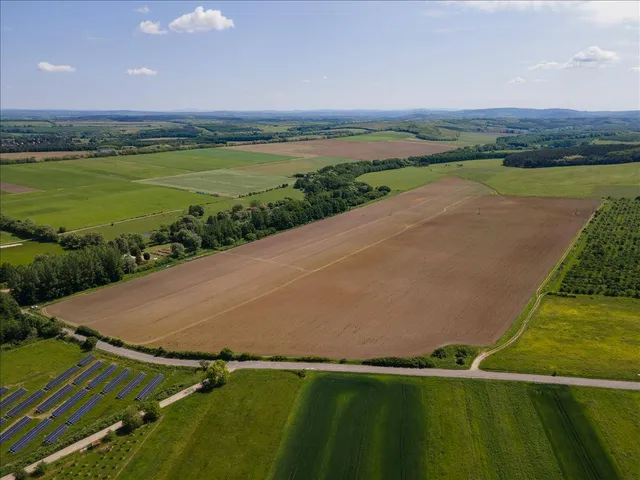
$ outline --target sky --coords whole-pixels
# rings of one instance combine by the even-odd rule
[[[587,110],[640,110],[640,2],[524,1],[336,2],[248,2],[0,1],[0,104],[2,108],[100,110],[263,110],[448,108],[455,109],[503,107],[564,108]]]

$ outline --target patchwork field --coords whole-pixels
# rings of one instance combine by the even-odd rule
[[[0,159],[17,159],[28,158],[33,157],[37,159],[48,158],[52,157],[57,158],[72,155],[76,156],[81,156],[89,152],[87,151],[50,151],[48,152],[26,152],[4,153],[0,153]]]
[[[630,380],[640,380],[640,300],[635,299],[580,296],[576,298],[551,297],[546,297],[521,337],[509,347],[485,359],[482,363],[482,369],[549,375],[554,373],[565,376],[583,376],[593,378],[606,378]]]
[[[640,433],[640,394],[633,392],[580,388],[536,386],[512,383],[308,372],[303,380],[292,372],[240,371],[232,373],[230,384],[206,394],[196,394],[169,407],[157,423],[144,428],[135,436],[116,439],[113,448],[77,454],[52,467],[45,478],[64,479],[108,474],[133,480],[185,478],[194,479],[361,479],[488,478],[527,479],[636,479],[640,456],[636,439]]]
[[[72,323],[88,325],[110,336],[122,338],[130,342],[159,345],[178,350],[217,351],[226,346],[234,350],[265,354],[315,355],[358,358],[393,355],[404,356],[427,353],[441,345],[451,343],[483,345],[493,343],[512,322],[598,203],[594,200],[516,198],[488,195],[484,186],[452,177],[356,210],[142,278],[130,282],[72,298],[47,307],[48,313]]]
[[[378,132],[361,135],[351,136],[338,139],[342,141],[359,142],[375,142],[386,141],[403,140],[415,138],[414,134],[404,132],[386,131],[382,131]]]
[[[388,141],[344,141],[344,139],[337,140],[321,140],[236,146],[231,149],[249,152],[256,152],[280,155],[301,156],[301,154],[335,157],[345,157],[358,160],[370,160],[392,158],[400,158],[439,153],[457,148],[443,144],[432,144],[427,142],[406,140]],[[352,139],[357,137],[348,137]]]

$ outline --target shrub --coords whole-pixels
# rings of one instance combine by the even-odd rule
[[[45,475],[47,471],[47,464],[41,461],[37,465],[33,473],[34,477],[39,477]]]
[[[151,258],[151,254],[148,252],[144,252],[143,255],[143,257],[145,261],[149,261]]]
[[[91,336],[86,338],[81,347],[84,351],[90,351],[94,350],[97,344],[98,340],[98,338]]]
[[[103,443],[108,443],[114,440],[116,435],[115,436],[115,431],[111,430],[103,437],[102,442]]]
[[[207,381],[207,388],[214,388],[219,387],[227,383],[229,376],[229,372],[226,366],[226,362],[222,360],[216,360],[209,365],[204,373],[203,377],[203,381]]]
[[[92,336],[95,337],[100,338],[101,334],[95,330],[85,326],[79,326],[75,329],[75,333],[88,337]]]
[[[234,354],[232,350],[226,347],[220,351],[219,358],[226,361],[232,360],[234,356]]]
[[[145,412],[143,418],[144,423],[150,423],[156,421],[160,417],[161,413],[161,409],[158,401],[154,400],[148,400],[143,404],[142,409]]]
[[[140,415],[138,410],[135,405],[132,405],[127,408],[123,414],[122,419],[123,425],[122,427],[124,432],[130,433],[134,431],[142,425],[143,421]]]
[[[175,242],[171,244],[170,248],[173,256],[177,258],[181,257],[184,253],[185,249],[185,247],[180,243]]]
[[[457,357],[456,360],[456,364],[459,365],[464,365],[465,363],[465,358],[463,357]]]
[[[446,350],[442,347],[438,347],[440,348],[435,349],[431,356],[436,358],[443,359],[447,357],[447,355]]]
[[[25,480],[28,478],[28,474],[24,468],[22,468],[20,469],[14,473],[14,476],[15,480]]]
[[[419,356],[417,357],[409,357],[405,358],[399,357],[388,357],[376,358],[363,361],[363,365],[384,366],[403,368],[434,368],[435,366],[434,362],[426,357]]]

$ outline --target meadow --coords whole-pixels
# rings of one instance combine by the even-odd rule
[[[32,262],[36,255],[45,254],[63,254],[64,250],[58,243],[43,243],[32,241],[22,241],[21,245],[8,248],[4,248],[0,250],[0,263],[8,263],[14,265],[26,265]]]
[[[546,296],[521,337],[510,346],[486,358],[482,363],[482,369],[549,375],[555,373],[559,375],[632,380],[638,380],[640,372],[638,357],[640,346],[640,300],[621,298],[579,296],[575,298]]]
[[[640,195],[640,170],[636,164],[559,167],[531,169],[504,167],[501,159],[468,161],[450,164],[438,164],[427,167],[410,167],[399,170],[391,170],[366,174],[359,178],[373,185],[387,185],[394,190],[401,191],[423,185],[443,176],[454,176],[483,183],[502,195],[570,197],[634,197]]]
[[[21,435],[1,446],[0,467],[3,472],[12,464],[27,463],[61,448],[61,443],[83,432],[85,436],[100,429],[103,423],[131,404],[137,393],[156,373],[164,373],[165,379],[152,396],[165,397],[199,382],[199,375],[194,369],[178,368],[138,362],[120,357],[116,357],[97,351],[93,351],[96,360],[102,360],[106,365],[114,363],[118,366],[117,372],[124,368],[130,368],[133,372],[128,376],[129,381],[140,371],[147,373],[146,380],[133,390],[126,400],[115,399],[119,388],[111,392],[77,423],[72,426],[57,442],[50,446],[43,446],[41,442],[43,438],[76,411],[86,400],[80,402],[46,429],[32,442],[17,454],[8,453],[8,449]],[[2,368],[0,372],[0,384],[9,387],[12,391],[22,386],[32,393],[87,355],[78,345],[58,340],[53,339],[36,342],[2,352]],[[76,392],[71,392],[59,402],[66,399]],[[100,386],[91,393],[100,392]],[[28,410],[34,410],[35,405]],[[109,379],[115,378],[113,374]]]
[[[361,142],[381,142],[397,140],[402,140],[411,139],[415,138],[415,135],[411,133],[390,131],[378,131],[380,132],[371,133],[360,135],[344,137],[338,139],[342,141]]]
[[[315,478],[321,479],[518,478],[634,479],[640,465],[640,452],[636,440],[640,432],[640,393],[635,392],[504,382],[313,372],[241,371],[233,373],[228,384],[211,392],[195,394],[167,408],[159,422],[146,427],[138,436],[117,438],[114,448],[120,449],[117,454],[89,452],[74,455],[51,469],[62,474],[61,464],[90,477],[110,469],[127,479],[168,478],[212,479]]]

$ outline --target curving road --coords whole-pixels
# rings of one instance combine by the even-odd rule
[[[231,361],[227,363],[229,371],[249,369],[298,370],[312,370],[334,372],[401,375],[423,377],[460,378],[486,380],[513,381],[533,383],[566,385],[640,391],[640,382],[556,376],[550,376],[531,374],[523,374],[477,370],[419,369],[387,367],[380,367],[365,365],[322,363],[288,362],[250,361],[243,362]],[[109,353],[143,362],[175,366],[198,367],[200,361],[157,357],[121,347],[115,347],[105,342],[99,341],[96,348]],[[84,342],[85,337],[66,329],[67,333]]]

